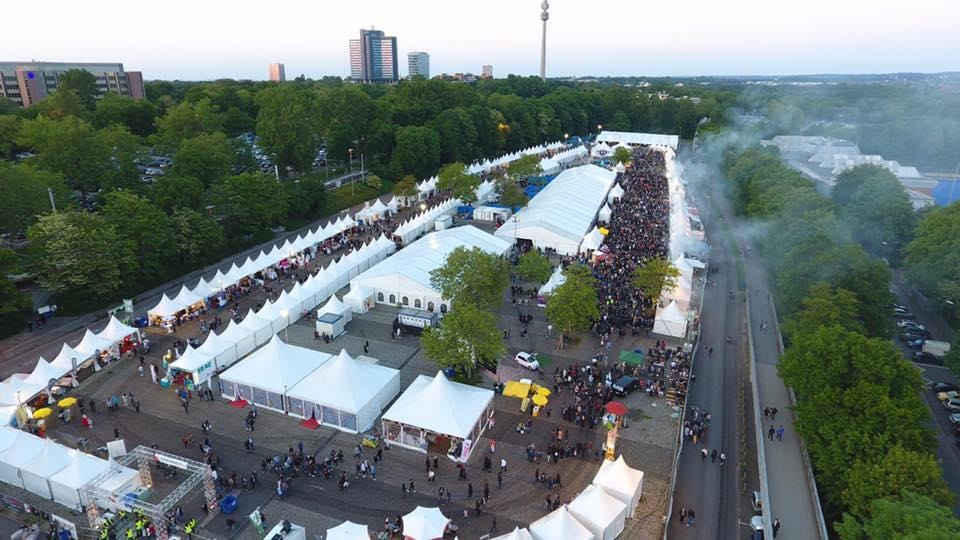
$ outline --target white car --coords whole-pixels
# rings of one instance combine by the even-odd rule
[[[533,370],[539,370],[540,366],[535,353],[519,352],[515,357],[515,361],[521,366]]]
[[[960,411],[960,399],[955,398],[951,398],[943,402],[944,407],[952,411]]]
[[[954,425],[960,424],[960,413],[952,413],[954,414],[950,414],[949,419],[950,423]]]

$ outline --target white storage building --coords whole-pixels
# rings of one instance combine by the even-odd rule
[[[585,235],[591,230],[599,211],[616,179],[616,173],[595,165],[585,165],[565,170],[545,187],[521,210],[512,218],[514,222],[500,228],[495,233],[499,238],[525,240],[542,249],[550,248],[563,255],[575,255]]]

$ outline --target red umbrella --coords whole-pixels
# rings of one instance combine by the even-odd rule
[[[626,415],[628,410],[626,406],[622,402],[612,401],[606,404],[605,409],[608,413],[618,416],[622,417]]]

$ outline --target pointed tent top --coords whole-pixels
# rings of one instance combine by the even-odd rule
[[[203,352],[188,345],[182,355],[175,361],[171,365],[171,367],[190,372],[194,372],[212,359],[212,355]]]
[[[321,313],[333,313],[340,314],[350,309],[347,305],[334,294],[328,300],[318,312]]]
[[[367,525],[363,525],[349,521],[346,521],[335,527],[327,529],[326,536],[326,540],[367,540],[370,538]]]
[[[65,368],[54,365],[48,362],[41,356],[38,360],[36,365],[32,372],[23,379],[24,383],[39,385],[46,387],[51,379],[58,379],[68,372],[69,368]]]
[[[86,355],[64,343],[59,353],[52,362],[53,365],[69,371],[73,369],[72,363],[72,359],[76,359],[77,364],[81,363],[91,356],[90,355]]]
[[[185,309],[185,306],[173,301],[164,293],[157,305],[155,305],[152,309],[148,310],[148,315],[159,317],[167,317]]]
[[[175,303],[185,306],[190,306],[202,302],[203,298],[193,293],[184,285],[182,285],[177,295],[171,300]]]
[[[110,319],[104,329],[98,333],[98,336],[116,342],[121,340],[130,335],[138,333],[138,329],[120,322],[115,316],[111,315]]]
[[[83,337],[79,344],[73,348],[89,357],[93,355],[98,351],[104,352],[114,345],[115,342],[111,340],[99,337],[89,329],[86,329]]]
[[[490,540],[533,540],[533,538],[529,531],[525,528],[515,527],[515,529],[509,533],[496,537]]]
[[[215,295],[220,289],[201,277],[196,284],[191,290],[193,294],[202,298],[206,298]]]

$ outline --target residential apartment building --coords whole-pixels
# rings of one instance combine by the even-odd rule
[[[9,99],[22,106],[27,107],[44,99],[59,86],[59,77],[66,71],[77,69],[88,71],[96,77],[97,87],[101,95],[110,92],[138,99],[145,98],[142,73],[138,71],[125,71],[121,63],[66,63],[44,62],[0,62],[0,95]]]
[[[350,40],[349,44],[350,56],[351,78],[354,82],[367,83],[393,83],[398,81],[399,77],[396,36],[386,36],[384,31],[370,30],[360,30],[360,38]]]
[[[493,79],[493,65],[482,65],[482,69],[481,78],[486,79]]]
[[[282,82],[286,81],[285,74],[285,68],[283,63],[273,63],[269,65],[269,80],[275,82]]]
[[[427,79],[430,79],[430,71],[429,62],[430,58],[428,53],[420,51],[421,52],[412,52],[408,53],[408,75],[411,79],[416,76],[421,76]]]

